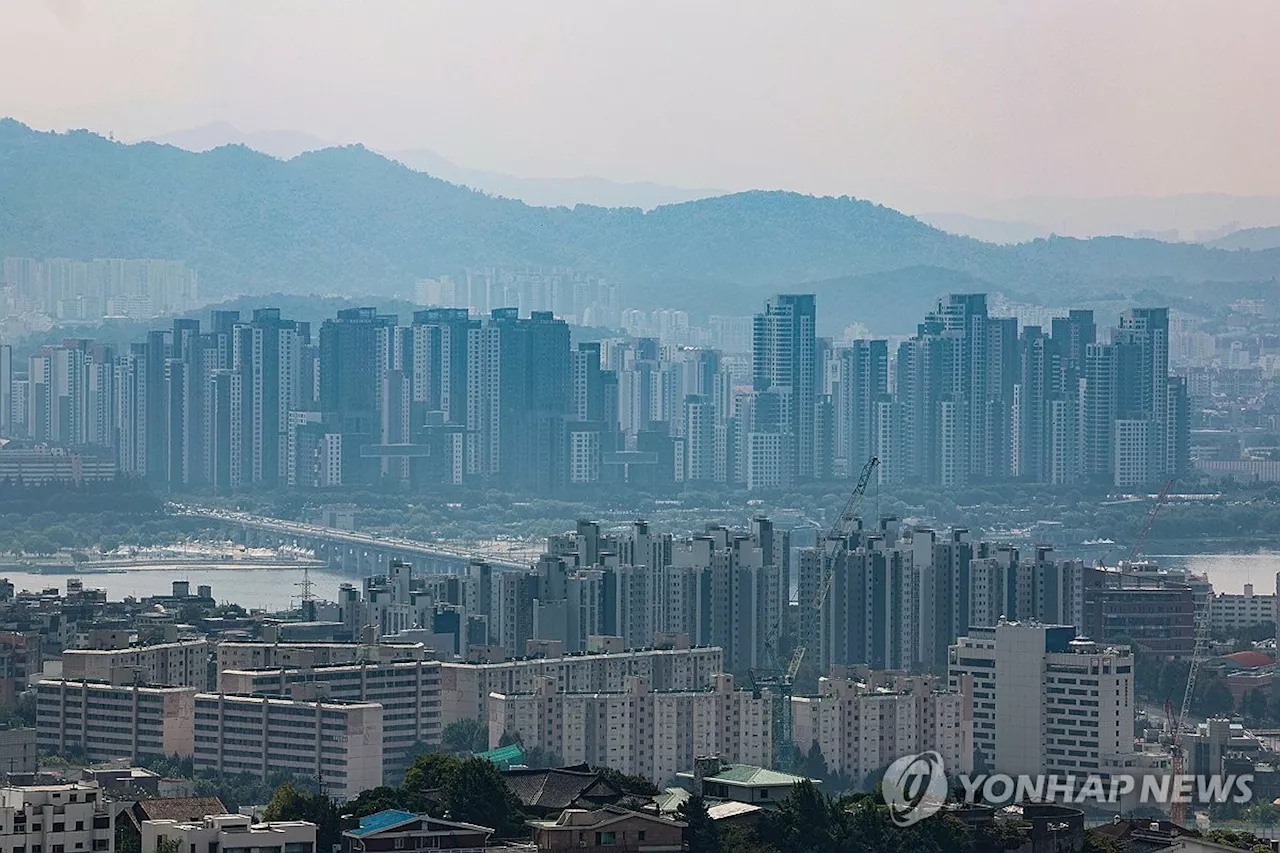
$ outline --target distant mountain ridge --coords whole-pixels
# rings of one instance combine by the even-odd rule
[[[274,292],[408,295],[414,279],[485,265],[561,265],[592,271],[623,283],[630,303],[639,307],[680,307],[699,312],[745,314],[758,310],[758,295],[811,282],[897,273],[882,280],[890,295],[909,280],[917,292],[945,293],[955,275],[1001,289],[1065,299],[1092,293],[1161,288],[1161,282],[1264,282],[1280,276],[1280,250],[1230,253],[1198,245],[1118,238],[1083,240],[1057,238],[1004,247],[946,233],[896,211],[864,200],[755,191],[662,206],[650,211],[593,207],[549,208],[493,197],[422,174],[358,146],[319,150],[282,161],[239,145],[195,153],[155,143],[121,144],[85,131],[60,134],[36,132],[13,120],[1,120],[0,142],[0,255],[183,258],[200,271],[203,290],[212,297]],[[904,299],[901,316],[888,305],[880,312],[893,329],[911,328],[919,317]],[[867,321],[855,313],[830,322]]]
[[[1214,240],[1206,241],[1205,245],[1214,248],[1228,250],[1238,250],[1242,249],[1255,251],[1280,248],[1280,226],[1248,228],[1231,232]]]
[[[573,206],[583,204],[611,207],[638,207],[644,209],[723,194],[721,190],[680,188],[651,182],[620,182],[592,176],[561,178],[530,178],[461,167],[429,149],[385,150],[379,153],[416,171],[490,194],[523,201],[536,206]],[[311,135],[291,130],[244,133],[226,121],[213,123],[175,132],[147,140],[199,153],[228,145],[240,145],[285,160],[313,151],[339,146]]]

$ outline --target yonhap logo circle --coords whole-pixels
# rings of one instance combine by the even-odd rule
[[[904,756],[890,764],[882,777],[882,793],[894,825],[902,827],[910,826],[938,812],[945,802],[948,788],[941,755],[934,750],[921,753]]]

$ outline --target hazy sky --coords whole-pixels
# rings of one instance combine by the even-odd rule
[[[724,189],[771,187],[857,195],[904,205],[944,205],[948,198],[1053,194],[1085,196],[1216,191],[1240,194],[1280,194],[1280,3],[1275,0],[1108,2],[1069,0],[819,2],[815,0],[566,0],[562,2],[238,0],[4,0],[0,7],[0,112],[41,128],[87,127],[133,140],[222,119],[246,131],[288,129],[383,149],[430,148],[461,165],[528,176],[598,175]]]

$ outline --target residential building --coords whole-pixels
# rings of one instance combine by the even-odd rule
[[[1263,624],[1273,629],[1277,620],[1277,594],[1255,594],[1253,584],[1244,584],[1243,594],[1219,593],[1215,594],[1210,603],[1209,616],[1211,630],[1228,632],[1249,630]]]
[[[63,677],[72,680],[102,681],[114,684],[137,684],[191,687],[206,690],[213,689],[212,657],[215,645],[204,639],[190,639],[173,642],[134,646],[117,649],[67,649],[62,652]]]
[[[659,816],[633,811],[617,806],[610,806],[595,810],[566,809],[555,819],[529,821],[534,844],[539,851],[586,853],[611,853],[618,850],[636,851],[640,853],[676,853],[685,849],[683,839],[685,824]]]
[[[427,648],[421,643],[396,643],[382,642],[371,644],[352,643],[240,641],[222,641],[216,645],[217,671],[220,676],[224,671],[271,668],[302,669],[360,662],[381,663],[410,660],[424,660],[427,656]]]
[[[280,772],[317,779],[326,794],[341,801],[383,784],[383,706],[372,702],[351,703],[294,700],[257,696],[202,693],[195,698],[194,764],[197,771],[234,775],[245,772],[264,780]]]
[[[69,784],[0,787],[0,842],[6,850],[20,849],[24,851],[55,853],[109,851],[113,849],[115,810],[96,785],[85,783]]]
[[[623,689],[629,678],[643,678],[653,691],[692,691],[704,689],[712,683],[714,675],[724,670],[724,652],[718,647],[652,648],[608,653],[589,653],[530,658],[478,664],[444,662],[440,666],[442,711],[446,722],[466,718],[488,722],[490,694],[519,694],[536,692],[543,679],[550,679],[559,691],[569,693],[617,692]]]
[[[57,755],[82,754],[88,762],[103,762],[126,758],[135,762],[144,757],[190,756],[193,752],[195,698],[198,691],[193,687],[159,687],[136,685],[117,685],[95,681],[62,679],[40,681],[36,686],[37,709],[36,724],[37,742],[41,750]]]
[[[494,829],[470,823],[449,820],[401,810],[386,810],[360,818],[358,828],[345,830],[342,837],[342,853],[380,853],[403,850],[456,850],[477,851],[486,848]]]
[[[718,755],[696,758],[691,771],[678,772],[677,779],[693,793],[709,800],[751,804],[766,808],[774,806],[787,798],[796,784],[809,781],[807,777],[781,772],[750,764],[735,764],[722,761]]]
[[[404,773],[415,747],[439,745],[444,720],[441,695],[441,664],[434,661],[406,660],[387,662],[362,662],[298,668],[272,668],[223,671],[219,677],[219,689],[225,693],[280,697],[309,702],[377,703],[386,713],[378,720],[377,730],[382,740],[379,757],[386,762],[385,775],[388,780],[396,780]]]
[[[317,825],[307,821],[277,821],[257,823],[249,816],[237,814],[208,815],[197,821],[182,821],[170,819],[147,820],[142,822],[140,853],[158,853],[176,842],[178,851],[194,850],[205,851],[255,851],[259,853],[315,853]]]
[[[533,692],[514,694],[493,693],[489,698],[490,747],[496,746],[504,735],[517,737],[527,749],[537,747],[567,763],[605,766],[663,783],[702,755],[717,754],[739,762],[767,764],[772,754],[772,696],[735,690],[732,675],[718,675],[712,688],[692,691],[653,691],[644,678],[628,677],[624,689],[617,692],[573,693],[559,691],[554,681],[545,677]]]
[[[0,772],[15,773],[34,773],[38,770],[39,756],[37,741],[37,733],[35,727],[18,727],[0,731]]]
[[[880,771],[901,756],[928,751],[937,752],[950,772],[971,772],[973,759],[973,711],[970,697],[948,688],[946,681],[933,676],[908,676],[859,668],[855,674],[840,670],[819,679],[818,695],[791,698],[795,747],[804,754],[816,743],[830,771],[861,781]]]

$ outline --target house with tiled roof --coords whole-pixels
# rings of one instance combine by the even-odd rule
[[[142,822],[150,820],[169,820],[179,822],[202,821],[206,816],[227,814],[228,809],[217,796],[149,798],[121,805],[115,824],[116,850],[140,849]]]
[[[796,784],[807,781],[817,784],[821,781],[752,765],[724,763],[716,756],[695,759],[694,770],[677,773],[677,778],[681,785],[709,800],[717,800],[753,804],[768,808],[786,798]]]
[[[598,773],[585,768],[536,769],[522,768],[505,771],[502,776],[508,787],[519,798],[526,813],[534,816],[545,817],[569,808],[593,809],[615,804],[623,799],[624,793]]]
[[[618,806],[609,806],[596,810],[566,809],[555,819],[528,821],[537,851],[588,853],[612,853],[621,850],[643,853],[678,853],[684,849],[684,823],[655,815],[626,809]]]

